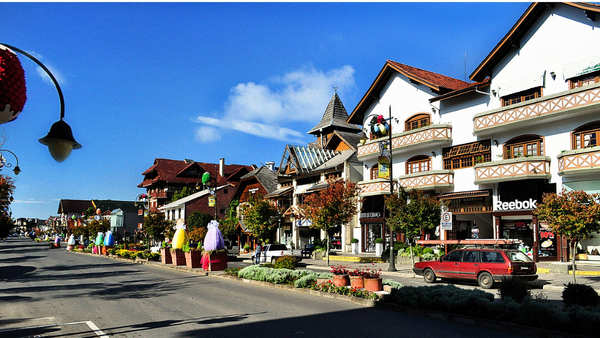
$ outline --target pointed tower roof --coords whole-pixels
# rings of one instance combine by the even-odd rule
[[[346,131],[358,133],[362,129],[358,126],[346,123],[348,118],[348,114],[343,104],[336,91],[331,99],[319,124],[310,130],[307,134],[319,135],[322,128],[324,134],[328,134],[335,130]]]

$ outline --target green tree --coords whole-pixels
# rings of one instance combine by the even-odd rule
[[[84,213],[85,216],[89,217],[93,217],[95,215],[96,211],[97,210],[93,207],[89,207]]]
[[[92,220],[87,226],[89,230],[89,236],[94,240],[99,232],[105,233],[106,232],[111,229],[110,228],[110,221],[106,219],[101,219],[100,221],[96,220]]]
[[[187,226],[188,234],[191,240],[198,242],[202,241],[206,235],[207,231],[207,226],[210,221],[214,219],[212,215],[208,213],[200,211],[194,211],[187,219]]]
[[[13,200],[13,195],[15,187],[12,178],[4,175],[0,175],[0,238],[4,238],[7,237],[11,229],[14,228],[14,224],[12,220],[11,215],[8,211],[9,207]]]
[[[237,208],[239,205],[239,200],[236,199],[232,201],[226,211],[226,217],[222,220],[219,221],[220,225],[220,230],[224,238],[231,239],[235,234],[237,229],[238,221]]]
[[[406,191],[401,185],[398,194],[386,195],[385,204],[390,216],[386,220],[387,226],[394,231],[405,235],[409,240],[409,246],[412,260],[414,266],[414,260],[412,246],[412,242],[414,238],[420,236],[422,232],[426,232],[435,229],[440,223],[442,204],[439,200],[432,196],[425,196],[422,190],[413,189]],[[394,257],[389,258],[394,260]]]
[[[173,231],[172,226],[172,222],[166,219],[164,213],[149,212],[147,216],[144,217],[144,229],[148,235],[155,241],[163,241],[166,236],[170,236]]]
[[[276,226],[276,222],[272,222],[271,216],[276,215],[276,209],[266,200],[259,196],[251,195],[243,211],[243,222],[257,239],[265,240],[272,233]]]
[[[312,194],[305,198],[305,204],[301,205],[301,209],[306,218],[312,221],[311,227],[317,229],[326,231],[327,240],[327,250],[326,254],[327,260],[327,265],[329,265],[329,257],[330,235],[329,230],[333,227],[340,226],[349,222],[357,212],[358,195],[359,191],[355,183],[349,182],[328,180],[328,187]]]
[[[172,198],[169,203],[180,199],[188,196],[196,192],[194,189],[186,186],[181,189],[183,190],[178,191],[173,194]]]
[[[534,214],[538,216],[539,220],[547,222],[550,228],[554,233],[567,239],[569,243],[572,257],[573,270],[576,270],[575,258],[577,246],[580,240],[588,237],[594,232],[600,230],[600,205],[598,202],[599,194],[589,194],[583,191],[569,191],[563,190],[561,194],[549,193],[543,195],[542,203],[534,210]],[[576,276],[573,272],[574,283],[576,283]]]

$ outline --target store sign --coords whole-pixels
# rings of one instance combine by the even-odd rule
[[[523,201],[517,200],[515,200],[511,202],[502,202],[501,200],[497,200],[495,206],[495,210],[500,211],[515,210],[528,209],[532,209],[537,208],[537,201],[531,198],[528,200]]]
[[[297,221],[297,226],[300,227],[308,227],[312,225],[312,221],[308,219],[302,219]]]
[[[378,159],[378,172],[377,177],[381,179],[389,179],[390,177],[390,159],[384,156],[380,156]]]
[[[380,218],[382,217],[380,212],[364,212],[360,213],[360,219],[371,218]]]

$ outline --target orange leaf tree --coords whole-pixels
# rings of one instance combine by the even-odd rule
[[[568,240],[572,257],[573,269],[576,270],[575,257],[577,245],[581,239],[588,238],[594,232],[600,230],[600,205],[598,201],[599,194],[589,194],[583,191],[569,191],[563,190],[561,194],[549,193],[543,195],[542,204],[539,204],[534,212],[541,221],[547,222],[551,230],[556,234],[566,238]],[[576,283],[576,276],[573,272],[574,283]]]
[[[305,203],[301,207],[303,213],[306,218],[312,221],[311,227],[317,229],[326,231],[327,239],[327,265],[329,265],[329,249],[330,235],[328,230],[332,227],[348,223],[357,212],[358,194],[359,190],[355,183],[349,182],[328,180],[329,184],[327,188],[311,194],[305,198]]]

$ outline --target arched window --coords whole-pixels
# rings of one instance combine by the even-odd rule
[[[425,113],[419,113],[406,120],[405,125],[405,131],[408,131],[420,128],[426,126],[430,125],[431,123],[430,115]]]
[[[422,172],[431,171],[431,162],[430,157],[423,155],[419,155],[411,158],[406,162],[406,174],[412,174]]]
[[[572,136],[572,149],[580,149],[588,147],[593,147],[598,145],[598,139],[600,136],[600,121],[596,121],[579,127],[573,131]]]
[[[525,157],[530,156],[541,156],[544,154],[543,143],[543,137],[536,135],[524,135],[512,139],[505,143],[504,148],[504,154],[506,159],[513,158]]]

